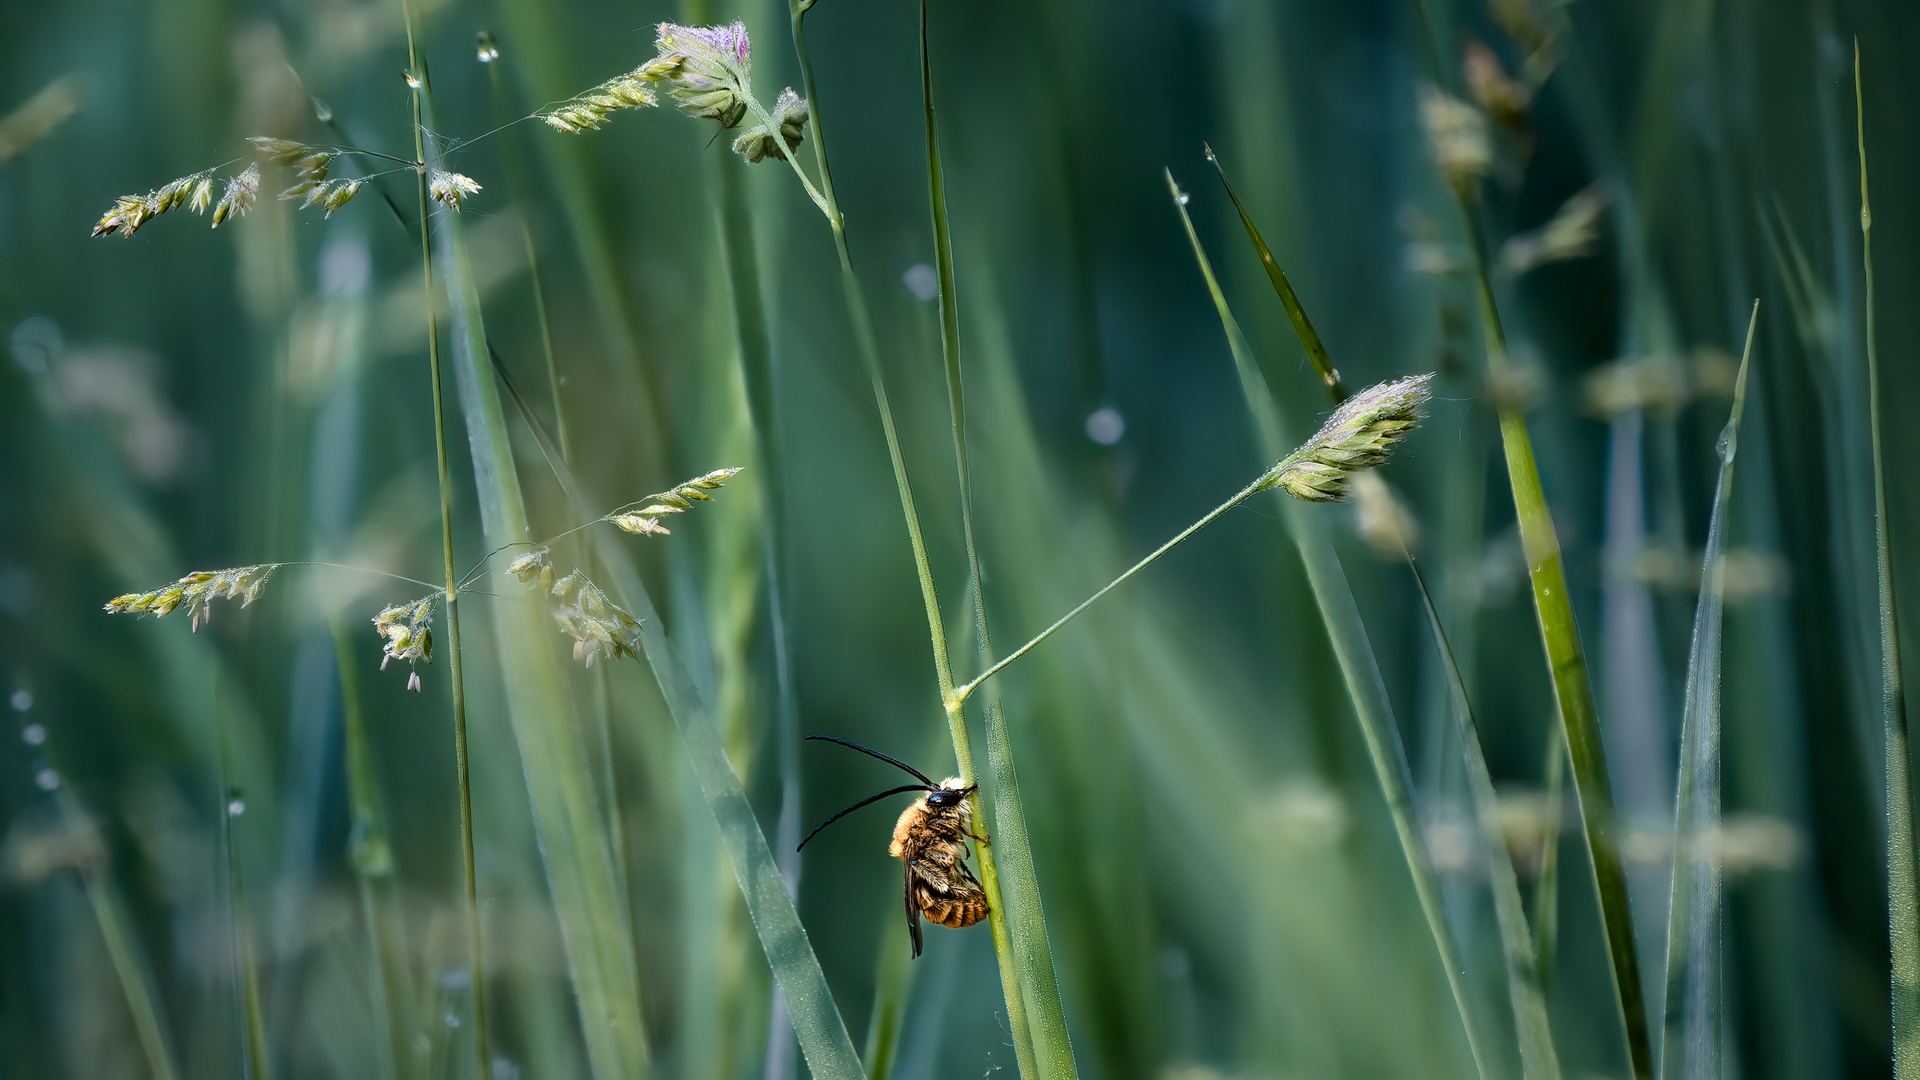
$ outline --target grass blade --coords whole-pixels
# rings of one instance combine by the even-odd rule
[[[530,802],[577,998],[590,1067],[597,1077],[642,1077],[648,1070],[637,970],[605,819],[596,803],[593,776],[583,736],[551,641],[552,629],[535,605],[502,599],[490,605],[508,712],[520,752]],[[493,381],[480,306],[457,219],[449,216],[440,229],[441,260],[452,314],[456,381],[467,423],[484,532],[489,546],[529,538],[526,514],[499,396]]]
[[[1228,179],[1223,167],[1210,146],[1205,146],[1205,155],[1214,168],[1228,195],[1274,289],[1318,377],[1338,401],[1347,395],[1327,351],[1282,269],[1274,257]]]
[[[1539,981],[1543,995],[1550,995],[1558,935],[1560,846],[1566,760],[1563,737],[1558,727],[1549,730],[1544,771],[1543,804],[1546,809],[1548,827],[1544,841],[1539,874],[1533,893],[1533,941]]]
[[[1920,1077],[1920,888],[1917,884],[1907,718],[1900,658],[1899,630],[1893,577],[1882,440],[1880,383],[1875,334],[1874,288],[1871,237],[1872,216],[1869,192],[1858,40],[1854,45],[1857,144],[1859,157],[1865,303],[1865,335],[1874,480],[1877,572],[1882,670],[1882,707],[1885,732],[1888,839],[1888,885],[1894,1075],[1901,1080]]]
[[[1409,554],[1407,564],[1414,577],[1442,665],[1458,729],[1470,792],[1490,865],[1492,896],[1499,930],[1524,1076],[1529,1080],[1558,1080],[1561,1072],[1551,1033],[1536,939],[1530,933],[1514,867],[1500,824],[1497,797],[1460,672],[1426,582]]]
[[[1653,1059],[1644,988],[1634,939],[1631,911],[1617,829],[1617,820],[1593,691],[1568,588],[1560,546],[1547,503],[1525,418],[1516,403],[1504,402],[1499,406],[1499,425],[1528,576],[1569,755],[1586,843],[1594,875],[1629,1059],[1635,1077],[1653,1076]],[[1485,241],[1476,205],[1463,198],[1460,203],[1474,260],[1475,279],[1489,368],[1496,377],[1508,369],[1505,335],[1493,293]]]
[[[993,920],[996,949],[1002,955],[1001,976],[1010,1016],[1023,1006],[1020,1021],[1010,1021],[1021,1066],[1049,1079],[1077,1076],[1052,958],[1003,707],[997,686],[988,688],[984,710],[988,763],[994,778],[994,835],[1007,863],[1006,887],[999,892],[1005,918]],[[939,291],[940,333],[978,654],[982,671],[992,667],[994,661],[974,525],[971,468],[967,444],[964,384],[961,365],[956,278],[931,73],[926,1],[920,3],[920,57],[931,216]],[[1020,1054],[1023,1035],[1030,1047]]]
[[[607,571],[609,592],[648,628],[640,639],[650,667],[688,751],[695,777],[715,822],[767,960],[781,993],[811,1075],[822,1080],[865,1080],[864,1072],[781,872],[692,675],[665,636],[658,613],[627,549],[607,530],[592,531],[595,554]],[[562,460],[521,398],[514,399],[573,508],[583,518],[603,504],[589,493]]]
[[[1725,1040],[1721,959],[1725,930],[1719,855],[1706,846],[1721,820],[1721,682],[1725,522],[1759,305],[1756,300],[1737,377],[1731,415],[1720,440],[1721,465],[1711,513],[1689,659],[1677,784],[1674,853],[1666,963],[1665,1030],[1662,1046],[1662,1076],[1711,1079],[1722,1074],[1721,1048]]]
[[[1483,1080],[1492,1074],[1474,1022],[1459,949],[1446,917],[1436,878],[1415,818],[1409,766],[1380,672],[1344,573],[1320,523],[1305,505],[1281,493],[1277,494],[1307,572],[1308,581],[1332,645],[1421,906],[1454,999],[1475,1067]],[[1293,447],[1269,388],[1229,307],[1186,210],[1187,196],[1168,173],[1166,179],[1227,338],[1244,394],[1268,458],[1280,461]]]

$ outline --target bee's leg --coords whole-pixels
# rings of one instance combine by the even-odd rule
[[[910,863],[904,874],[904,902],[906,918],[911,940],[911,957],[916,958],[921,954],[923,946],[922,933],[919,918],[919,911],[915,901],[913,886],[915,876]]]
[[[958,865],[965,877],[977,887],[984,888],[964,858],[958,860]]]

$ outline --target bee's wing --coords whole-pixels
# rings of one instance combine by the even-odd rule
[[[907,923],[911,940],[911,956],[916,959],[921,953],[923,945],[918,906],[916,900],[914,885],[917,876],[913,866],[910,862],[905,868],[904,877],[904,903]]]

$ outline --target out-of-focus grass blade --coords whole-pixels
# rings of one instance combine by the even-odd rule
[[[1553,1042],[1534,938],[1530,934],[1518,882],[1500,824],[1498,802],[1463,681],[1436,608],[1422,575],[1409,555],[1408,567],[1412,571],[1440,658],[1458,728],[1469,788],[1489,863],[1491,891],[1506,965],[1509,996],[1513,1011],[1524,1076],[1531,1080],[1556,1080],[1562,1075]]]
[[[691,674],[666,638],[657,611],[627,549],[607,530],[592,530],[593,549],[608,573],[610,591],[646,628],[641,640],[650,668],[687,747],[694,774],[714,819],[769,965],[785,999],[787,1010],[811,1074],[822,1080],[865,1080],[864,1072],[777,863]],[[522,398],[514,399],[576,513],[589,518],[603,503],[593,498],[568,468]]]
[[[997,685],[986,687],[984,735],[992,784],[994,841],[1000,860],[982,859],[982,874],[991,881],[1004,861],[1006,872],[995,884],[1001,907],[992,920],[1003,991],[1009,1009],[1011,1034],[1022,1070],[1050,1080],[1071,1080],[1078,1075],[1053,961],[1004,710]],[[960,348],[956,277],[931,74],[926,2],[920,4],[920,54],[931,218],[939,286],[940,333],[979,660],[983,671],[994,662],[972,511],[973,498]]]
[[[1311,588],[1332,645],[1421,906],[1447,978],[1477,1070],[1484,1080],[1492,1075],[1473,1018],[1460,952],[1446,917],[1438,886],[1414,812],[1411,777],[1399,732],[1379,669],[1344,573],[1320,523],[1305,505],[1281,493],[1277,495],[1304,563]],[[1169,188],[1228,339],[1244,395],[1255,420],[1268,458],[1277,462],[1293,448],[1268,386],[1230,309],[1186,209],[1188,196],[1167,172]]]
[[[1233,203],[1243,226],[1282,305],[1318,377],[1337,400],[1347,396],[1337,371],[1333,366],[1329,355],[1292,287],[1229,181],[1224,169],[1209,145],[1204,151],[1209,162],[1213,164],[1223,186]]]
[[[1708,843],[1721,822],[1721,661],[1726,503],[1730,496],[1738,434],[1759,307],[1756,300],[1737,377],[1731,415],[1719,442],[1721,465],[1707,534],[1701,585],[1692,634],[1682,726],[1674,837],[1674,865],[1669,912],[1662,1076],[1713,1080],[1721,1075],[1724,1023],[1721,958],[1725,931],[1719,854]]]
[[[1876,546],[1886,764],[1888,839],[1888,884],[1894,1072],[1898,1080],[1920,1077],[1920,889],[1917,885],[1908,729],[1900,655],[1899,632],[1893,576],[1882,441],[1880,382],[1875,337],[1874,283],[1871,238],[1872,217],[1869,190],[1858,40],[1854,44],[1857,149],[1859,162],[1865,298],[1865,332],[1869,387],[1869,404],[1874,476]]]
[[[597,805],[583,735],[552,645],[553,631],[536,605],[502,597],[490,606],[508,707],[576,995],[592,1073],[601,1079],[645,1077],[649,1069],[633,948],[604,818]],[[531,539],[505,421],[491,371],[480,307],[457,220],[450,216],[441,225],[442,262],[453,321],[454,369],[468,428],[484,533],[490,545]]]
[[[1522,547],[1577,792],[1584,835],[1592,865],[1629,1058],[1635,1077],[1651,1078],[1654,1068],[1644,988],[1636,949],[1617,820],[1592,687],[1567,584],[1561,549],[1549,511],[1524,414],[1516,403],[1499,405],[1499,423]],[[1474,260],[1475,281],[1490,372],[1497,376],[1509,369],[1505,337],[1494,295],[1480,215],[1474,202],[1463,199],[1460,203]]]
[[[1551,993],[1553,965],[1557,947],[1559,903],[1558,891],[1566,756],[1562,734],[1557,727],[1550,730],[1544,766],[1543,802],[1546,810],[1548,826],[1543,843],[1539,875],[1533,892],[1533,949],[1536,960],[1539,985],[1544,996]]]

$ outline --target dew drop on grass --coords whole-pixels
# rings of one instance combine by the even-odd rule
[[[51,768],[43,768],[35,775],[35,783],[40,790],[50,792],[55,790],[60,786],[61,778],[57,771]]]
[[[916,298],[924,302],[934,301],[939,295],[939,283],[937,271],[930,265],[925,263],[915,263],[902,274],[903,283]]]
[[[29,724],[21,731],[21,739],[29,746],[40,746],[45,742],[46,734],[44,727],[38,724]]]
[[[236,817],[244,814],[246,807],[244,799],[236,797],[229,800],[227,807],[227,811],[230,817]]]
[[[1102,446],[1113,446],[1124,436],[1126,424],[1123,416],[1113,407],[1102,407],[1089,414],[1085,422],[1085,430],[1089,439]]]
[[[26,712],[30,710],[34,701],[32,692],[22,689],[14,692],[9,699],[10,706],[17,712]]]

